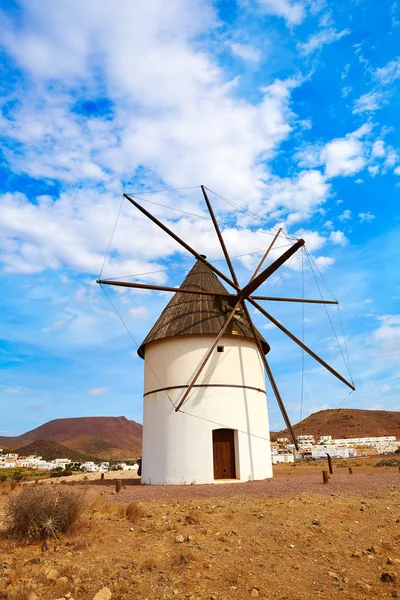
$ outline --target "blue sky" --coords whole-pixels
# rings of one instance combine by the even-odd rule
[[[256,214],[258,221],[211,195],[232,256],[250,254],[234,261],[242,282],[246,282],[270,240],[273,226],[280,225],[290,234],[302,238],[339,302],[357,392],[347,398],[347,389],[306,356],[302,394],[302,352],[258,315],[255,322],[272,346],[270,361],[293,421],[322,408],[344,406],[400,410],[399,210],[400,176],[399,122],[400,108],[400,3],[393,1],[262,0],[230,2],[182,0],[140,2],[93,0],[24,0],[6,3],[0,15],[1,72],[0,253],[1,285],[0,393],[2,412],[0,435],[15,435],[53,418],[94,415],[123,415],[141,422],[143,361],[136,357],[135,345],[96,282],[124,192],[137,192],[139,196],[204,217],[200,183]],[[135,275],[135,280],[178,285],[193,263],[192,258],[124,202],[102,276]],[[347,371],[324,308],[276,304],[267,308],[299,337],[304,315],[304,340],[345,375]],[[106,289],[135,340],[140,343],[166,303],[168,295]],[[222,258],[210,221],[152,205],[146,205],[212,261]],[[300,256],[292,261],[282,278],[274,277],[262,287],[266,294],[302,296],[302,272]],[[306,262],[304,272],[305,295],[319,297]],[[275,430],[283,424],[271,393],[269,399],[271,425]],[[337,309],[328,312],[343,346]],[[152,190],[193,188],[156,194]]]

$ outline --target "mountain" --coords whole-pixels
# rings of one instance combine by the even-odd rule
[[[31,456],[29,455],[41,456],[45,460],[53,460],[57,458],[67,458],[73,461],[82,463],[88,461],[93,460],[93,457],[73,450],[65,446],[52,441],[38,440],[15,450],[20,456]]]
[[[44,424],[35,429],[16,437],[0,437],[0,447],[13,449],[30,444],[38,440],[44,440],[60,443],[69,448],[85,454],[90,454],[100,458],[135,458],[141,453],[142,437],[142,425],[124,417],[82,417],[76,418],[57,419]]]
[[[322,435],[330,435],[334,438],[349,438],[372,436],[397,435],[397,439],[400,439],[400,412],[392,411],[374,410],[344,409],[328,409],[314,413],[305,419],[293,426],[296,435],[314,435],[314,437],[318,437]],[[283,430],[272,435],[276,437],[288,437],[288,430]]]

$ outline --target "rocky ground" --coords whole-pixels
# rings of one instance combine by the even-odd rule
[[[400,598],[400,474],[398,468],[357,467],[351,476],[345,468],[337,468],[327,485],[322,485],[321,466],[307,467],[276,467],[274,479],[270,481],[208,486],[140,487],[126,480],[121,494],[115,494],[113,481],[85,481],[77,484],[85,490],[87,507],[85,518],[72,532],[44,551],[39,544],[26,544],[0,537],[0,600],[52,600],[63,598],[82,600],[134,599],[139,600],[189,599],[194,600],[242,600],[249,598],[288,600],[342,599],[344,600]],[[3,486],[0,504],[4,508],[9,492],[9,486]],[[131,504],[131,521],[126,517],[126,507]]]

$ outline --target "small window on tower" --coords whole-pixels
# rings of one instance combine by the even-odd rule
[[[224,352],[224,346],[217,346],[217,352]]]

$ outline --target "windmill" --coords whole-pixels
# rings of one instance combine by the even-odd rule
[[[256,295],[257,289],[304,246],[304,239],[299,239],[277,259],[263,269],[264,264],[282,230],[277,232],[246,286],[240,285],[205,187],[201,186],[203,196],[230,273],[230,277],[221,271],[142,206],[130,194],[123,194],[129,202],[198,260],[179,288],[98,278],[98,284],[175,293],[173,297],[139,348],[137,353],[145,361],[142,483],[153,484],[211,483],[217,479],[232,479],[245,480],[272,477],[272,470],[265,379],[266,373],[294,445],[298,449],[297,441],[280,393],[266,356],[270,347],[255,327],[249,312],[250,304],[328,371],[353,391],[354,386],[291,332],[261,305],[259,301],[325,304],[338,304],[336,300],[275,297]],[[226,290],[221,280],[233,290]]]

